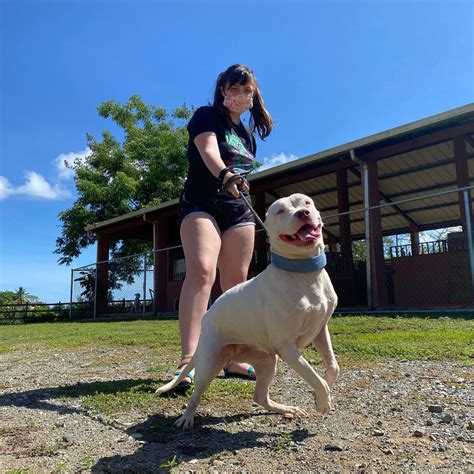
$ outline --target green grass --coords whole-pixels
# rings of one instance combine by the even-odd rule
[[[0,354],[5,352],[41,349],[50,349],[56,351],[65,351],[84,348],[121,347],[126,346],[139,348],[146,347],[154,350],[176,352],[179,348],[179,342],[177,321],[125,321],[121,322],[59,323],[44,323],[8,326],[2,326],[0,330]]]
[[[366,316],[345,316],[333,318],[330,323],[330,329],[333,339],[333,345],[338,357],[347,362],[378,362],[385,359],[406,360],[448,360],[471,365],[474,361],[474,320],[457,318],[453,319],[447,317],[433,319],[421,318]]]
[[[159,397],[155,393],[156,388],[161,384],[157,380],[145,379],[138,380],[124,380],[104,382],[86,383],[60,387],[55,390],[55,395],[59,398],[65,400],[79,398],[83,407],[102,414],[109,415],[116,413],[135,411],[146,412],[154,412],[173,403],[186,401],[189,397],[190,391],[173,391]],[[209,387],[202,399],[202,405],[206,406],[208,402],[218,399],[221,403],[238,404],[245,400],[251,400],[254,390],[254,383],[244,383],[240,380],[216,379]]]
[[[165,472],[170,472],[173,468],[177,468],[180,464],[180,463],[177,459],[176,454],[173,458],[161,464],[160,463],[160,468],[164,469],[167,471]]]
[[[63,399],[69,399],[80,398],[82,406],[96,412],[108,415],[121,412],[156,410],[166,404],[166,398],[162,397],[157,397],[154,393],[157,386],[156,380],[142,379],[140,380],[123,380],[106,382],[86,383],[69,386],[59,387],[56,391],[56,397]]]
[[[177,359],[180,352],[178,321],[133,321],[84,323],[51,323],[11,326],[3,326],[0,331],[0,354],[21,351],[45,350],[54,353],[78,350],[97,351],[96,365],[115,363],[106,358],[102,359],[100,351],[105,348],[123,348],[114,356],[126,360],[130,357],[139,357],[140,350],[146,348],[156,355],[157,365],[148,369],[149,378],[139,379],[127,379],[104,382],[89,382],[55,388],[55,396],[62,399],[80,399],[82,406],[95,412],[107,415],[118,413],[168,413],[172,407],[181,409],[182,405],[187,402],[190,392],[172,392],[161,397],[155,395],[155,389],[166,380],[172,368],[164,362]],[[365,316],[338,316],[331,319],[330,326],[334,349],[341,367],[348,368],[379,363],[388,360],[447,360],[471,366],[474,361],[474,321],[460,318],[420,318]],[[232,407],[237,411],[251,399],[255,383],[240,380],[218,378],[209,387],[202,400],[202,406],[228,408]],[[172,427],[173,419],[162,417],[154,420],[147,429],[150,437],[165,436]],[[320,364],[319,357],[313,348],[307,348],[304,353],[313,364]],[[278,447],[285,448],[288,440],[283,437]],[[175,467],[171,459],[168,468]]]
[[[330,326],[334,348],[337,356],[351,362],[375,362],[389,358],[396,359],[423,360],[449,360],[464,363],[472,363],[474,355],[473,343],[474,321],[460,318],[421,318],[366,316],[342,316],[331,319]],[[148,321],[81,323],[51,323],[11,326],[2,326],[0,333],[0,353],[46,349],[57,351],[66,351],[84,348],[124,347],[140,349],[148,348],[162,355],[166,354],[172,357],[179,353],[179,337],[177,321]]]

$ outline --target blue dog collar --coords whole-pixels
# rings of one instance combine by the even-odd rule
[[[283,270],[291,272],[299,272],[303,273],[316,271],[321,269],[325,267],[327,262],[326,256],[324,251],[317,256],[311,258],[303,259],[289,259],[276,254],[271,251],[271,262],[277,267]]]

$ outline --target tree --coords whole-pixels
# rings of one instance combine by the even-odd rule
[[[456,232],[462,232],[462,226],[456,226],[458,227],[440,228],[429,231],[422,232],[420,235],[420,241],[424,242],[431,241],[436,241],[447,240],[448,234]]]
[[[0,305],[8,305],[15,304],[16,298],[16,292],[7,290],[5,291],[0,291]]]
[[[62,224],[61,236],[57,238],[55,253],[61,256],[57,261],[61,264],[70,264],[74,258],[80,255],[81,250],[94,243],[95,239],[93,235],[88,235],[83,231],[87,225],[112,218],[147,206],[161,203],[177,197],[183,184],[187,169],[186,150],[188,135],[185,126],[191,115],[191,110],[185,106],[175,109],[170,115],[165,109],[150,105],[146,105],[138,95],[134,95],[123,105],[114,100],[104,102],[98,106],[98,114],[105,118],[111,118],[124,132],[123,144],[115,139],[110,131],[102,132],[102,141],[97,141],[91,135],[87,135],[88,145],[91,151],[85,160],[75,160],[71,167],[75,173],[75,181],[78,197],[71,208],[60,213],[59,218]],[[149,243],[131,241],[112,242],[111,247],[112,258],[135,254],[149,249]]]
[[[28,293],[25,288],[20,286],[16,292],[15,293],[15,298],[14,302],[18,304],[22,304],[29,303],[39,302],[39,298],[36,296]]]
[[[367,247],[366,240],[365,239],[361,240],[353,241],[352,244],[353,260],[356,261],[362,261],[366,260],[367,256]]]
[[[76,299],[77,302],[90,302],[94,301],[95,290],[96,274],[95,269],[88,269],[79,271],[79,277],[73,280],[78,282],[83,291],[80,294]]]

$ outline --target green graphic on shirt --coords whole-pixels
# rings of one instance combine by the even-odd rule
[[[252,169],[253,155],[246,149],[239,136],[235,135],[231,131],[227,130],[225,132],[226,141],[231,149],[232,155],[232,166],[241,168],[246,169]]]
[[[227,130],[225,132],[226,136],[226,140],[228,144],[237,149],[240,147],[243,147],[243,145],[239,137],[231,133],[231,131]]]

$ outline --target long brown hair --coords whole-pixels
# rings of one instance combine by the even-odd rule
[[[274,123],[272,118],[266,109],[264,103],[260,90],[253,71],[247,66],[239,64],[235,64],[226,69],[224,72],[220,73],[217,79],[214,95],[213,106],[217,109],[231,122],[231,119],[228,110],[223,104],[224,98],[220,88],[225,89],[234,85],[244,85],[250,82],[255,86],[255,90],[253,100],[253,106],[250,110],[251,117],[249,125],[253,133],[256,129],[262,141],[271,133]]]

